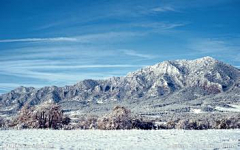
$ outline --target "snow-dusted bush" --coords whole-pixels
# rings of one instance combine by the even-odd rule
[[[97,127],[97,122],[98,116],[91,115],[89,116],[83,116],[79,119],[79,123],[76,125],[76,128],[85,129],[96,129]]]
[[[240,116],[236,117],[232,118],[234,117],[232,117],[219,120],[216,121],[215,124],[214,128],[217,129],[229,129],[240,128]]]
[[[147,130],[151,129],[155,129],[154,123],[153,121],[143,120],[143,118],[135,116],[132,115],[130,110],[129,110],[124,107],[120,106],[116,106],[111,113],[104,116],[98,119],[97,124],[98,129],[109,130],[128,129],[143,129]]]
[[[44,103],[38,106],[34,107],[27,108],[29,107],[23,107],[20,112],[18,116],[14,122],[13,121],[13,126],[15,126],[18,128],[49,128],[58,129],[62,127],[62,125],[67,124],[70,122],[70,118],[63,116],[62,110],[61,109],[59,105],[52,103]]]
[[[214,129],[233,129],[240,128],[240,115],[232,115],[234,116],[225,117],[227,116],[217,119],[219,118],[209,118],[201,119],[197,118],[185,119],[179,119],[172,121],[168,121],[166,125],[162,125],[157,128],[164,129],[180,129],[191,130],[195,130]]]
[[[131,129],[133,128],[131,120],[131,114],[130,110],[129,110],[124,107],[120,106],[116,106],[111,113],[106,115],[101,118],[98,119],[97,123],[98,129],[108,130],[125,129]]]
[[[141,118],[135,118],[137,119],[132,119],[132,128],[135,129],[142,129],[147,130],[156,129],[156,127],[154,121],[150,120],[152,121],[144,120]]]
[[[176,125],[176,122],[171,120],[167,122],[166,127],[168,129],[174,129]]]

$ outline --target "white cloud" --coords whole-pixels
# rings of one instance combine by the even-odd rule
[[[232,60],[239,63],[240,61],[240,53],[236,53],[238,54],[234,54],[234,57],[233,55]],[[240,46],[238,50],[239,52],[240,50]],[[239,67],[240,67],[240,66],[239,65]]]
[[[132,37],[143,36],[152,33],[148,31],[140,31],[142,32],[137,31],[131,32],[133,31],[119,31],[117,32],[108,32],[98,33],[78,35],[69,37],[54,37],[36,38],[38,37],[33,38],[29,38],[9,39],[0,39],[0,43],[5,43],[24,42],[76,42],[84,44],[95,43],[99,42],[103,43],[103,42],[107,43],[116,42],[122,41]],[[120,23],[119,28],[123,27],[127,27],[131,26],[148,28],[155,28],[163,30],[176,28],[177,27],[184,26],[187,24],[185,23],[176,23],[156,22],[141,22],[141,23],[121,24]],[[154,11],[158,11],[169,10],[174,10],[170,7],[164,7],[164,9],[162,10],[159,8],[155,8]]]
[[[139,65],[134,65],[122,64],[124,65],[120,64],[122,65],[70,65],[72,66],[68,65],[61,65],[63,66],[54,65],[48,66],[50,65],[42,66],[32,66],[18,67],[23,69],[25,68],[26,69],[52,69],[56,70],[57,69],[77,69],[92,68],[127,68],[140,67],[138,66],[142,67]]]
[[[78,41],[76,38],[72,37],[56,37],[54,38],[31,38],[15,39],[4,39],[0,40],[0,43],[5,43],[20,42],[56,42],[60,41],[60,42],[64,41],[69,42],[73,42]]]
[[[62,37],[44,38],[31,38],[13,39],[4,39],[0,40],[0,43],[4,43],[21,42],[72,42],[89,43],[93,43],[99,41],[104,41],[110,42],[117,38],[119,40],[120,38],[127,37],[140,36],[144,34],[137,32],[107,32],[105,33],[100,33],[83,35],[79,36],[67,37]]]
[[[104,74],[96,73],[86,73],[82,74],[78,73],[70,73],[72,74],[66,73],[48,72],[39,71],[28,69],[14,68],[11,68],[2,70],[1,74],[4,75],[19,77],[36,79],[41,80],[48,81],[52,83],[57,83],[62,81],[66,81],[69,83],[73,83],[84,79],[91,78],[102,78],[100,77]]]
[[[158,22],[148,22],[144,23],[134,23],[130,25],[136,27],[148,28],[152,28],[163,29],[163,30],[168,29],[172,29],[178,27],[184,26],[188,24],[186,23],[174,23]]]
[[[164,7],[157,7],[152,9],[152,11],[157,12],[164,12],[173,11],[177,11],[172,7],[166,6]]]
[[[191,41],[191,44],[188,46],[193,50],[198,51],[202,53],[208,53],[225,52],[234,50],[232,46],[226,41],[215,39],[197,39],[199,40]]]
[[[107,39],[118,38],[125,37],[134,36],[143,35],[138,32],[106,32],[108,33],[103,33],[91,34],[87,35],[79,36],[77,38],[82,40],[85,41],[98,40]]]
[[[1,62],[0,70],[8,70],[8,68],[11,68],[11,70],[17,69],[18,70],[22,70],[27,69],[31,70],[32,69],[37,70],[41,69],[39,70],[55,69],[53,70],[60,69],[75,69],[94,68],[127,68],[138,67],[142,67],[142,65],[138,65],[122,64],[81,64],[81,62],[73,62],[77,60],[74,60],[70,62],[55,61],[47,60],[15,60],[13,61],[5,61]]]
[[[97,71],[96,69],[94,72],[93,68],[97,69],[100,68],[111,68],[118,71],[119,74],[122,71],[116,68],[138,68],[142,67],[141,65],[119,64],[88,64],[82,65],[78,63],[71,63],[69,64],[64,62],[51,60],[15,60],[13,61],[5,61],[1,62],[0,70],[0,74],[3,75],[11,76],[15,77],[32,78],[39,80],[43,80],[51,82],[51,83],[64,81],[69,83],[73,83],[87,78],[98,79],[106,77],[111,75],[111,71],[107,72]],[[76,71],[76,69],[91,69],[88,71],[84,70],[84,72],[80,70]]]
[[[235,65],[237,65],[240,59],[239,50],[240,52],[239,38],[223,37],[221,38],[207,38],[190,40],[189,43],[188,47],[191,51],[190,54],[198,56],[206,56],[208,55],[219,59],[220,60],[224,60],[230,62]]]
[[[138,53],[137,51],[125,49],[126,50],[121,50],[125,55],[137,57],[148,59],[156,58],[155,57],[155,56],[148,54]]]
[[[63,81],[66,83],[71,83],[88,78],[92,78],[97,79],[103,78],[107,76],[111,76],[113,71],[118,71],[114,74],[119,74],[123,75],[129,71],[131,71],[143,67],[143,65],[135,64],[130,63],[134,61],[134,59],[129,60],[123,64],[121,60],[126,58],[129,56],[133,56],[137,58],[152,58],[152,56],[148,54],[144,54],[138,53],[132,50],[105,50],[100,48],[92,47],[73,47],[64,47],[54,46],[51,48],[45,47],[39,46],[41,47],[32,47],[17,49],[13,51],[5,51],[0,57],[1,64],[0,67],[0,74],[8,76],[12,78],[18,77],[23,78],[31,78],[41,81],[39,82],[45,81],[53,83],[54,82]],[[104,70],[110,70],[108,71],[101,71],[105,68],[110,68]]]
[[[86,79],[105,79],[109,77],[116,76],[120,76],[125,75],[128,71],[126,70],[133,70],[130,68],[140,68],[144,66],[142,65],[116,64],[114,65],[111,64],[83,65],[74,64],[68,65],[63,64],[65,63],[51,61],[29,60],[20,60],[16,61],[6,61],[1,63],[0,70],[0,75],[8,76],[12,78],[18,77],[19,79],[24,78],[33,81],[38,81],[33,84],[26,84],[26,81],[19,80],[20,83],[13,82],[7,83],[0,83],[0,93],[9,91],[17,87],[21,86],[42,87],[48,85],[54,85],[63,86],[67,84],[73,84],[79,81]],[[104,68],[112,68],[107,71],[98,71]],[[122,71],[123,69],[118,68],[125,68],[126,72]],[[80,69],[85,69],[83,70]]]

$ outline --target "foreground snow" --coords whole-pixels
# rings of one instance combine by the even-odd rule
[[[110,131],[96,130],[72,130],[68,131],[64,130],[2,130],[0,133],[0,149],[132,149],[130,150],[137,149],[137,150],[144,149],[190,149],[188,150],[197,149],[212,149],[216,148],[223,149],[231,149],[235,150],[240,149],[240,130],[206,130],[202,131],[190,130],[153,130],[149,131],[137,130]]]

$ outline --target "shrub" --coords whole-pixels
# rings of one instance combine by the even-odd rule
[[[229,129],[240,128],[240,118],[238,117],[229,117],[231,118],[226,118],[219,120],[216,121],[215,126],[214,128],[219,129]]]
[[[77,128],[84,129],[95,129],[97,128],[97,124],[98,116],[94,116],[93,115],[89,116],[81,117],[78,124],[77,123]]]
[[[61,109],[59,105],[52,103],[44,103],[36,107],[32,107],[28,108],[29,107],[23,107],[20,112],[20,113],[17,118],[13,123],[13,126],[16,125],[18,129],[19,128],[49,128],[58,129],[62,127],[62,125],[68,124],[70,122],[70,118],[63,116],[62,110]]]
[[[64,116],[62,119],[62,124],[64,125],[68,125],[71,121],[71,120],[68,116]]]
[[[133,117],[130,110],[129,110],[124,107],[120,106],[116,106],[111,113],[102,117],[98,119],[97,124],[98,129],[109,130],[129,129],[142,129],[147,130],[154,129],[156,128],[153,121],[146,120],[142,120],[144,119],[140,117]]]
[[[109,130],[126,129],[131,129],[133,128],[131,118],[131,114],[130,110],[126,109],[125,107],[117,106],[116,106],[110,114],[106,115],[99,119],[98,119],[97,123],[98,129]]]
[[[155,125],[153,121],[145,121],[141,118],[139,119],[133,119],[132,122],[132,128],[136,129],[140,129],[147,130],[156,129]]]

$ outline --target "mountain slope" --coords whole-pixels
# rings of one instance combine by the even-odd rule
[[[82,112],[105,111],[111,106],[120,103],[133,109],[133,111],[140,113],[170,111],[178,111],[188,112],[195,107],[202,109],[206,109],[215,108],[215,106],[225,106],[232,103],[239,104],[240,100],[240,96],[238,94],[240,90],[240,70],[210,57],[204,57],[196,60],[187,60],[165,61],[152,66],[146,67],[134,72],[130,73],[123,77],[114,77],[104,80],[92,80],[90,79],[82,81],[72,86],[58,87],[54,86],[37,89],[30,87],[20,87],[0,96],[0,113],[16,113],[23,105],[36,105],[46,101],[53,101],[62,105],[67,110],[82,110]]]

